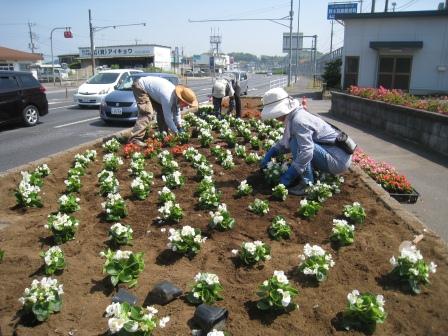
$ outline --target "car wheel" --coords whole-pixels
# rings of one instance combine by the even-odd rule
[[[37,107],[33,105],[29,105],[24,108],[22,113],[23,119],[24,122],[26,126],[33,126],[37,124],[39,120],[39,112]]]

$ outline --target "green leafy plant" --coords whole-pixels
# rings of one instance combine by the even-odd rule
[[[35,170],[34,173],[38,175],[38,176],[42,178],[48,176],[51,172],[51,171],[47,164],[41,164],[43,165],[39,165]]]
[[[283,271],[274,271],[274,275],[269,279],[264,281],[259,287],[257,294],[261,299],[257,302],[257,308],[264,311],[271,310],[280,310],[291,311],[299,307],[298,305],[292,302],[293,298],[298,295],[298,290],[290,285],[289,281]]]
[[[194,255],[198,253],[200,249],[202,244],[206,241],[206,237],[201,237],[201,230],[190,226],[183,226],[182,229],[175,229],[171,228],[169,231],[170,234],[168,238],[169,242],[167,245],[168,248],[175,252],[187,255],[191,254]]]
[[[247,183],[247,180],[242,180],[237,188],[236,196],[240,197],[250,195],[253,191],[253,189],[251,185]]]
[[[221,193],[217,191],[215,187],[214,186],[210,186],[210,187],[202,191],[199,196],[198,204],[201,209],[213,209],[217,208],[220,202],[221,198]]]
[[[222,203],[223,204],[220,204],[215,212],[210,212],[211,220],[209,223],[209,227],[213,229],[217,228],[219,230],[224,231],[229,230],[233,228],[235,224],[235,219],[231,217],[229,212],[228,212],[226,204]]]
[[[242,145],[236,144],[234,149],[236,156],[244,159],[246,156],[246,149],[244,145]]]
[[[252,147],[252,149],[256,150],[260,149],[260,143],[261,143],[260,139],[256,136],[255,136],[250,139],[250,143]]]
[[[283,216],[278,215],[276,216],[275,216],[269,229],[268,230],[269,234],[272,238],[276,240],[285,239],[289,239],[292,233],[291,227],[288,224]]]
[[[288,194],[288,190],[285,185],[281,184],[279,184],[273,188],[272,189],[272,194],[275,199],[283,201],[286,200]]]
[[[365,329],[369,332],[375,331],[376,324],[383,323],[387,316],[387,314],[384,309],[384,299],[382,295],[374,295],[370,293],[361,293],[356,289],[347,295],[348,304],[343,316],[343,323],[346,329]]]
[[[108,194],[106,201],[101,204],[103,209],[105,212],[105,219],[108,221],[118,221],[123,218],[127,216],[128,212],[124,200],[121,195],[117,193],[118,194]]]
[[[73,240],[76,232],[79,225],[79,221],[72,216],[58,212],[60,213],[48,215],[48,223],[44,227],[51,230],[54,236],[54,239],[57,244],[65,243],[66,241]]]
[[[110,193],[117,193],[119,190],[119,182],[117,178],[112,174],[113,175],[109,175],[100,182],[100,193],[103,197],[104,196]]]
[[[304,254],[300,255],[299,258],[301,260],[299,266],[299,271],[306,275],[313,276],[319,283],[327,279],[329,269],[334,266],[334,262],[331,255],[323,250],[320,246],[316,245],[311,246],[308,242],[304,247]]]
[[[66,190],[68,193],[75,192],[79,192],[82,186],[81,180],[79,175],[69,175],[65,181],[64,179],[64,183],[66,186]]]
[[[49,249],[45,252],[41,252],[40,255],[43,259],[45,264],[45,274],[48,275],[52,275],[56,272],[58,271],[62,271],[65,267],[65,261],[64,254],[60,247],[58,246],[54,246]]]
[[[333,223],[332,234],[330,238],[331,240],[332,241],[340,245],[349,245],[353,243],[354,241],[354,233],[355,227],[352,225],[350,225],[344,220],[333,219]]]
[[[121,145],[120,143],[116,138],[112,138],[104,143],[103,144],[102,146],[104,151],[107,153],[115,153],[119,150]]]
[[[165,186],[161,189],[163,190],[158,191],[159,197],[159,202],[161,203],[165,203],[169,201],[175,202],[174,201],[176,200],[176,196],[175,195],[170,189]]]
[[[257,154],[259,153],[251,152],[245,156],[245,161],[247,164],[251,164],[258,163],[260,161],[261,157]]]
[[[357,224],[362,224],[366,218],[366,214],[364,209],[359,202],[355,202],[351,205],[346,205],[344,206],[344,210],[343,212],[345,217],[349,219],[352,223]]]
[[[40,187],[30,184],[29,179],[24,177],[19,184],[17,189],[15,191],[16,202],[18,206],[25,207],[43,207],[42,201],[40,195],[40,191],[41,191]]]
[[[313,185],[310,185],[307,189],[307,197],[309,200],[316,201],[320,203],[322,203],[332,196],[333,195],[331,186],[325,183],[320,183],[322,182],[318,181]]]
[[[220,293],[223,289],[222,285],[220,284],[218,276],[214,274],[210,273],[198,273],[194,278],[195,283],[191,290],[187,296],[188,301],[194,304],[202,304],[200,303],[212,304],[218,301],[223,299]]]
[[[429,273],[436,273],[437,265],[433,262],[428,264],[425,262],[421,253],[412,243],[401,247],[400,255],[396,260],[394,256],[390,259],[390,264],[394,267],[391,274],[401,281],[407,283],[412,291],[418,295],[421,291],[420,285],[429,283]]]
[[[256,214],[260,215],[264,215],[268,213],[269,211],[269,202],[266,200],[264,200],[264,201],[257,198],[256,198],[253,203],[252,203],[248,206],[249,210]]]
[[[131,181],[131,190],[133,195],[137,198],[141,200],[143,200],[147,198],[151,190],[151,185],[147,183],[138,176]]]
[[[117,250],[115,252],[109,249],[105,252],[101,252],[100,255],[106,259],[103,269],[103,274],[109,274],[112,285],[115,286],[119,283],[126,283],[130,288],[136,285],[139,274],[143,271],[144,267],[143,253],[134,253],[131,251],[125,251]]]
[[[148,306],[144,308],[132,305],[127,302],[118,303],[113,303],[107,307],[105,312],[107,317],[109,318],[108,323],[108,327],[111,334],[116,334],[119,336],[129,336],[133,335],[138,336],[149,336],[153,335],[153,332],[157,327],[164,328],[171,318],[167,316],[160,319],[156,317],[158,310],[152,306]]]
[[[181,171],[173,171],[175,172],[166,175],[162,175],[162,179],[165,183],[168,188],[177,188],[183,186],[185,182],[185,177],[179,172]]]
[[[183,215],[183,211],[179,204],[169,200],[164,203],[158,210],[161,215],[162,220],[178,222],[182,219]]]
[[[40,281],[36,279],[32,281],[30,288],[26,288],[21,298],[19,298],[19,302],[23,305],[23,309],[27,312],[31,312],[38,321],[44,321],[48,319],[50,315],[60,311],[62,303],[63,285],[58,283],[59,282],[55,279],[43,277]]]
[[[65,213],[67,214],[72,213],[79,210],[80,208],[79,203],[80,199],[76,196],[70,193],[71,194],[64,194],[60,196],[58,200],[59,206],[59,212]]]
[[[132,245],[131,242],[133,239],[133,231],[130,225],[123,225],[120,223],[115,223],[110,227],[109,232],[109,239],[115,243],[119,245]]]
[[[315,216],[318,212],[321,207],[320,203],[316,201],[304,199],[303,198],[300,202],[300,206],[298,210],[298,214],[303,217],[306,218],[311,218]]]
[[[243,242],[241,246],[240,250],[232,250],[232,254],[239,257],[243,264],[248,265],[252,265],[258,263],[262,261],[271,260],[270,251],[270,247],[266,244],[261,241],[255,241],[253,242]]]
[[[115,171],[114,172],[118,170],[119,166],[123,165],[123,160],[118,156],[113,153],[108,153],[103,156],[103,163],[104,169],[111,171]]]

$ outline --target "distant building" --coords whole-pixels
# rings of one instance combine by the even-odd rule
[[[78,54],[72,53],[74,54],[66,54],[58,55],[59,64],[65,64],[69,65],[75,63],[79,60],[79,54]]]
[[[160,68],[163,70],[171,70],[171,47],[153,44],[142,44],[140,45],[124,45],[112,46],[96,47],[94,52],[95,54],[95,62],[96,66],[105,66],[109,67],[117,65],[121,68],[144,68],[155,67]],[[79,47],[79,58],[81,61],[81,68],[87,68],[91,67],[91,52],[90,47]]]
[[[354,84],[363,87],[380,87],[402,89],[415,94],[448,93],[448,10],[439,10],[437,11],[391,12],[379,13],[345,14],[336,15],[336,19],[344,21],[345,28],[342,73],[342,83],[344,88]]]
[[[35,63],[40,62],[43,60],[42,54],[32,53],[25,52],[0,46],[0,70],[28,71],[30,71],[30,66]]]

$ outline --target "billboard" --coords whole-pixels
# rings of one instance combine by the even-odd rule
[[[334,20],[336,14],[350,14],[357,13],[357,3],[334,3],[332,4],[328,4],[327,17],[328,20]]]
[[[292,36],[292,51],[302,50],[303,46],[303,33],[293,33]],[[289,53],[290,45],[290,34],[288,33],[283,33],[283,47],[282,49],[284,53]]]

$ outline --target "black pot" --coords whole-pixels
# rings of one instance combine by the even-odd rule
[[[120,303],[126,302],[132,305],[136,305],[138,301],[137,297],[132,294],[123,288],[119,288],[118,292],[112,297],[112,302],[115,303],[117,302]]]
[[[183,294],[182,290],[173,284],[167,281],[162,281],[154,286],[154,287],[148,296],[148,299],[151,304],[157,304],[164,305],[174,300]]]
[[[223,330],[225,326],[226,321],[228,317],[228,313],[227,309],[219,307],[207,305],[208,304],[200,304],[196,309],[194,316],[194,322],[198,324],[198,325],[204,332],[208,332],[214,329],[219,330]]]

